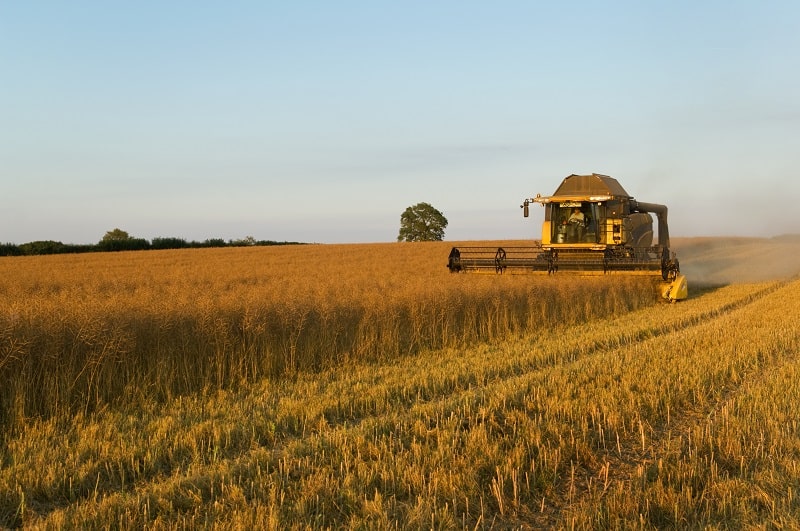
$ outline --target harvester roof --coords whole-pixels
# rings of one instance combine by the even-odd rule
[[[609,176],[594,173],[589,175],[578,175],[574,174],[569,176],[564,179],[553,195],[553,197],[564,196],[574,197],[579,196],[602,196],[631,197],[620,184],[617,180]]]

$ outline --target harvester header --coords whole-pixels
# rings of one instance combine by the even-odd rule
[[[484,247],[454,247],[449,255],[448,266],[451,272],[482,272],[547,273],[602,274],[617,273],[662,276],[661,295],[669,301],[686,298],[688,293],[685,277],[680,274],[678,259],[671,253],[667,218],[668,208],[663,205],[636,201],[613,177],[594,173],[589,175],[570,175],[564,179],[552,196],[537,195],[524,200],[521,206],[524,216],[528,218],[530,205],[536,202],[545,208],[545,214],[540,241],[529,247],[488,248]],[[653,216],[657,218],[657,240],[654,244]]]

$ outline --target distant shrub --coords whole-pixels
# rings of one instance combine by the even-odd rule
[[[36,241],[23,244],[19,246],[23,254],[28,255],[33,255],[56,254],[64,252],[64,246],[63,242],[47,240],[45,241]]]

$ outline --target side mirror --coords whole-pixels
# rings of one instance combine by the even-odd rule
[[[525,218],[529,217],[529,201],[527,200],[526,199],[521,207],[523,208],[523,215]]]

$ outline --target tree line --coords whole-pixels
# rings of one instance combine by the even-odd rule
[[[150,240],[130,236],[127,232],[117,228],[107,232],[97,244],[65,244],[59,241],[48,240],[36,241],[21,244],[5,243],[0,243],[0,256],[18,256],[97,252],[104,252],[198,248],[227,247],[264,246],[281,245],[298,245],[302,242],[258,240],[251,236],[240,239],[225,240],[220,238],[207,239],[203,241],[190,241],[177,237],[157,237]]]
[[[0,256],[12,256],[99,252],[196,248],[286,245],[298,245],[302,242],[258,240],[251,236],[236,240],[208,239],[201,242],[174,237],[157,237],[149,241],[143,238],[132,237],[127,231],[116,228],[107,232],[97,244],[65,244],[59,241],[46,240],[30,242],[18,245],[11,243],[0,244]],[[401,215],[400,231],[396,240],[405,242],[438,241],[443,240],[448,221],[443,214],[429,203],[421,202],[407,208]]]

